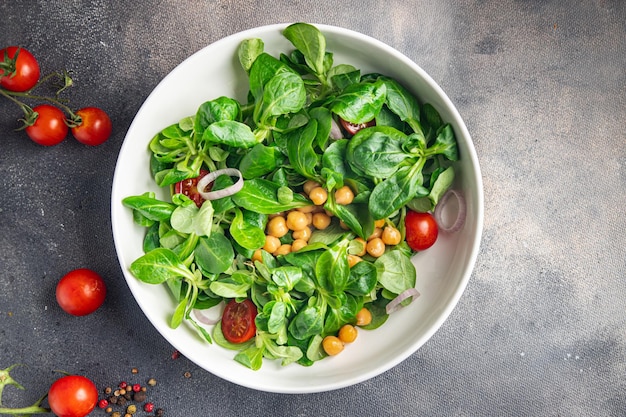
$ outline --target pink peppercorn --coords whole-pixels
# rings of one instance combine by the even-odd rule
[[[141,389],[141,385],[139,384],[135,384],[132,386],[132,390],[135,392],[139,392]]]
[[[144,404],[144,411],[148,412],[152,412],[154,408],[154,404],[150,402]]]
[[[105,399],[100,399],[98,403],[99,408],[103,409],[107,407],[109,404],[109,402]]]

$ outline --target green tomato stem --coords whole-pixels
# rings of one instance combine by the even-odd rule
[[[40,405],[37,404],[26,407],[16,408],[0,407],[0,415],[26,415],[43,414],[50,413],[52,409],[41,407]]]

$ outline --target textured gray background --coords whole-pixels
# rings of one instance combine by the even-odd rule
[[[624,279],[626,231],[626,2],[620,0],[556,1],[523,0],[343,1],[262,0],[254,1],[16,1],[0,0],[0,45],[21,44],[36,54],[44,70],[71,68],[77,85],[68,93],[74,108],[95,104],[109,111],[115,125],[112,139],[98,148],[87,148],[70,139],[53,149],[36,146],[22,133],[13,132],[21,112],[6,100],[0,101],[0,176],[3,185],[0,200],[0,368],[18,362],[29,365],[14,372],[28,391],[6,390],[5,403],[16,405],[31,403],[47,390],[57,368],[89,375],[99,386],[152,376],[160,382],[151,396],[171,416],[341,416],[350,414],[375,417],[429,415],[462,416],[626,416],[626,283]],[[459,109],[473,137],[483,172],[485,193],[485,225],[481,248],[470,284],[450,318],[427,344],[396,368],[357,386],[326,393],[291,396],[258,392],[227,383],[182,358],[171,360],[172,349],[147,321],[127,289],[114,252],[109,214],[109,199],[115,161],[127,129],[144,99],[165,75],[190,54],[227,35],[263,24],[302,21],[343,26],[380,39],[413,59],[439,83]],[[54,300],[54,284],[65,272],[84,265],[104,275],[110,292],[103,307],[91,316],[74,319],[61,311]],[[140,368],[140,378],[130,377],[132,366]]]

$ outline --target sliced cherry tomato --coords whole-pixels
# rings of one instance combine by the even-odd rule
[[[35,86],[39,80],[40,74],[40,67],[35,57],[27,50],[23,48],[15,46],[11,46],[0,50],[0,85],[7,90],[18,92],[23,92],[29,90]],[[17,52],[17,59],[14,58]]]
[[[364,123],[357,124],[349,122],[341,118],[340,119],[340,123],[343,128],[348,134],[352,136],[362,129],[376,125],[375,124],[375,119],[371,120],[371,121]]]
[[[48,146],[53,146],[63,141],[67,135],[69,129],[66,123],[66,118],[64,113],[58,108],[52,105],[47,104],[43,104],[34,107],[33,109],[38,115],[34,123],[30,126],[26,127],[25,131],[30,138],[35,142],[41,145]]]
[[[59,305],[63,310],[72,315],[77,316],[82,316],[90,314],[96,310],[103,304],[106,294],[106,287],[104,282],[100,275],[90,269],[80,268],[67,273],[57,284],[56,291],[56,298]]]
[[[96,406],[98,399],[98,391],[94,383],[89,379],[83,376],[73,375],[61,377],[51,385],[48,394],[48,402],[51,409],[54,414],[59,417],[83,417],[89,414]]]
[[[79,124],[71,129],[72,135],[80,142],[87,145],[94,146],[102,144],[110,137],[112,130],[112,123],[107,113],[99,108],[93,107],[86,107],[75,112],[76,114],[81,120]]]
[[[221,322],[221,328],[224,336],[230,343],[243,343],[255,336],[256,332],[255,318],[257,314],[257,308],[251,300],[247,299],[240,303],[233,299],[226,306],[224,310]]]
[[[409,210],[405,218],[406,236],[406,242],[414,251],[421,251],[427,249],[433,245],[437,239],[438,235],[438,226],[433,216],[429,213],[422,213]]]
[[[197,188],[198,181],[210,172],[206,170],[201,169],[198,177],[188,179],[177,182],[174,186],[174,191],[177,195],[181,193],[185,195],[195,202],[198,207],[201,207],[204,199],[200,194]],[[211,185],[210,183],[205,191],[210,191]]]

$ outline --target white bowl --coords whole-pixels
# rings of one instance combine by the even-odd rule
[[[186,116],[194,114],[200,103],[225,95],[244,101],[247,93],[247,78],[239,64],[236,51],[241,40],[260,37],[265,43],[265,50],[274,56],[294,48],[281,34],[286,25],[280,24],[256,28],[232,35],[202,49],[185,60],[160,82],[141,107],[129,129],[119,155],[112,187],[112,227],[118,258],[129,288],[145,315],[168,342],[197,365],[222,378],[237,384],[262,391],[286,393],[306,393],[326,391],[349,386],[376,376],[398,364],[426,343],[447,318],[463,293],[472,271],[479,248],[483,222],[483,189],[479,166],[470,135],[458,111],[435,81],[411,60],[386,44],[365,35],[341,28],[323,25],[315,25],[326,35],[328,51],[334,52],[334,63],[350,63],[364,72],[377,72],[396,78],[423,102],[431,103],[440,113],[444,121],[451,123],[456,134],[461,159],[456,167],[458,172],[455,187],[464,193],[467,204],[467,216],[464,228],[455,234],[441,234],[435,245],[412,258],[418,270],[417,287],[422,296],[408,306],[393,314],[383,326],[373,331],[360,331],[358,339],[337,356],[324,359],[309,367],[292,364],[282,368],[279,362],[266,360],[259,371],[253,371],[233,361],[234,352],[205,342],[187,324],[173,330],[168,324],[175,305],[165,286],[144,284],[129,273],[129,265],[143,254],[141,245],[146,229],[134,224],[130,210],[122,205],[122,198],[152,190],[161,198],[169,199],[169,190],[157,188],[150,175],[148,142],[158,131]]]

